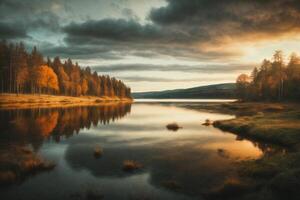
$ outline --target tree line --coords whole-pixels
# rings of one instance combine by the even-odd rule
[[[236,81],[237,85],[237,95],[239,99],[244,100],[252,100],[257,101],[261,100],[268,101],[275,101],[300,100],[300,58],[297,54],[293,53],[289,56],[288,62],[283,61],[285,60],[282,51],[276,51],[273,56],[272,60],[265,59],[259,68],[255,67],[250,75],[244,74],[239,75]]]
[[[63,61],[58,57],[55,57],[52,61],[49,57],[45,59],[35,46],[31,52],[27,52],[23,43],[8,43],[5,41],[0,42],[0,92],[12,93],[49,94],[73,96],[81,96],[81,95],[117,97],[124,98],[126,97],[131,98],[131,89],[125,85],[122,81],[106,75],[98,75],[96,71],[92,72],[90,67],[83,68],[79,66],[77,62],[75,63],[70,59]]]

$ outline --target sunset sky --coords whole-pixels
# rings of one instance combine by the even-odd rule
[[[217,83],[234,82],[237,75],[241,73],[249,73],[253,67],[259,65],[264,58],[270,58],[275,50],[282,49],[287,58],[291,52],[300,52],[300,0],[168,0],[22,0],[0,0],[0,38],[15,41],[24,41],[31,49],[35,44],[45,56],[53,57],[57,55],[64,59],[69,57],[77,62],[82,66],[89,66],[101,74],[108,74],[121,79],[132,88],[132,91],[149,91],[191,87]]]

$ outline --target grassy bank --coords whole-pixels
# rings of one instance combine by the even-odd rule
[[[238,116],[236,118],[228,120],[223,120],[214,122],[214,126],[219,128],[225,131],[229,131],[244,137],[251,138],[265,142],[274,143],[294,148],[300,148],[300,105],[296,104],[277,104],[255,103],[232,103],[232,104],[223,105],[228,109],[234,110]]]
[[[245,138],[252,139],[263,142],[283,145],[287,150],[269,154],[266,151],[261,158],[253,160],[242,161],[236,163],[237,171],[239,175],[239,180],[232,183],[224,183],[224,186],[215,192],[209,195],[209,199],[239,199],[260,199],[267,200],[298,199],[300,195],[299,186],[300,188],[300,105],[289,103],[280,104],[268,103],[232,103],[219,105],[218,109],[226,110],[236,114],[236,118],[228,120],[215,121],[213,125],[225,131],[229,131]]]
[[[29,108],[36,107],[61,107],[80,106],[84,106],[101,104],[106,103],[112,103],[121,102],[128,103],[132,102],[132,99],[126,98],[121,99],[118,97],[102,97],[86,96],[76,97],[66,96],[44,95],[21,94],[20,95],[12,94],[4,93],[6,94],[0,94],[0,109],[26,108],[31,107]]]

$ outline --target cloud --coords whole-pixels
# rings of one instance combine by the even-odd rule
[[[62,58],[69,58],[87,60],[93,59],[95,58],[109,60],[114,60],[121,59],[122,55],[119,53],[114,52],[107,46],[91,46],[87,45],[73,46],[66,46],[64,45],[60,46],[56,46],[50,45],[50,46],[42,48],[42,53],[48,56],[52,57],[59,56]]]
[[[122,72],[122,71],[126,72],[149,71],[157,71],[168,72],[173,71],[184,72],[195,73],[193,72],[204,73],[230,73],[240,71],[248,71],[253,68],[256,64],[251,63],[253,64],[223,64],[215,65],[211,64],[201,65],[164,65],[166,66],[160,65],[136,64],[129,64],[131,65],[123,64],[112,65],[102,66],[93,66],[93,69],[97,71],[98,72]]]
[[[273,37],[295,31],[299,31],[300,23],[300,6],[298,1],[294,0],[276,0],[272,1],[268,0],[264,1],[258,0],[249,1],[229,0],[224,1],[212,0],[191,0],[187,1],[177,0],[168,0],[166,6],[152,9],[148,17],[151,22],[144,24],[140,23],[132,17],[128,20],[124,19],[113,19],[89,20],[82,23],[72,23],[64,27],[64,31],[68,34],[66,40],[71,43],[82,42],[92,39],[93,42],[107,40],[121,42],[139,43],[172,44],[183,44],[217,42],[224,42],[235,37],[262,38]],[[132,15],[131,9],[125,9],[127,15]]]
[[[72,23],[64,27],[63,30],[67,35],[65,39],[66,43],[72,48],[81,48],[82,45],[90,46],[91,49],[95,49],[101,46],[106,46],[109,51],[125,56],[125,55],[129,55],[143,57],[149,57],[170,56],[179,58],[203,60],[209,60],[238,57],[242,54],[240,51],[224,49],[218,49],[217,51],[199,47],[192,43],[195,39],[189,32],[188,34],[178,29],[174,29],[152,24],[143,25],[134,20],[118,19],[105,19],[101,20],[89,20],[83,23]]]
[[[248,0],[244,1],[236,0],[228,0],[224,1],[212,0],[191,0],[187,1],[175,0],[168,0],[168,4],[169,5],[152,10],[149,16],[153,23],[165,26],[180,27],[188,32],[193,33],[202,32],[205,37],[197,37],[198,41],[217,40],[219,42],[226,37],[228,38],[241,37],[248,37],[265,38],[277,36],[288,32],[299,31],[300,23],[300,5],[298,0],[267,0],[263,1],[259,0]]]
[[[97,20],[89,20],[82,23],[72,23],[64,27],[63,29],[68,36],[66,41],[71,42],[69,43],[76,42],[83,42],[91,38],[94,42],[98,40],[101,42],[107,40],[121,42],[131,42],[135,43],[146,42],[161,42],[165,43],[169,42],[176,41],[180,38],[188,39],[188,37],[185,37],[182,33],[178,32],[174,32],[152,24],[143,25],[134,20],[130,19],[129,20],[123,19],[111,19],[107,19]]]
[[[141,76],[119,76],[123,81],[128,82],[132,82],[136,83],[143,82],[151,82],[151,83],[155,82],[172,83],[189,82],[199,82],[199,78],[174,78],[176,79],[168,78],[157,77]],[[220,81],[220,77],[201,77],[201,81],[207,81],[209,82],[214,81]]]
[[[127,8],[123,8],[122,11],[122,16],[123,14],[126,18],[131,19],[137,21],[141,20],[140,19],[134,12],[132,9]]]
[[[191,0],[187,1],[177,0],[168,0],[166,5],[162,7],[152,9],[148,17],[149,22],[143,23],[134,17],[130,17],[134,12],[129,9],[124,9],[125,14],[128,15],[127,19],[112,18],[87,20],[83,22],[77,22],[66,25],[63,30],[66,34],[65,42],[72,48],[82,45],[96,46],[101,45],[109,47],[110,51],[121,55],[133,55],[144,57],[168,56],[185,59],[221,61],[240,58],[245,53],[239,48],[234,48],[234,44],[239,44],[250,41],[258,42],[264,40],[268,40],[292,34],[298,33],[300,26],[300,5],[298,1],[294,0],[268,0],[264,1],[258,0],[247,1],[231,0],[222,1],[214,0]]]
[[[27,34],[25,28],[17,24],[12,24],[0,22],[0,38],[3,39],[9,39],[26,38],[27,36]]]

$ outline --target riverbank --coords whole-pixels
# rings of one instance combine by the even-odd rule
[[[0,95],[0,109],[4,109],[25,108],[33,108],[37,107],[39,108],[60,107],[83,106],[89,106],[101,104],[106,103],[133,103],[133,99],[125,98],[120,99],[119,97],[106,97],[84,96],[77,97],[67,96],[63,96],[47,95],[41,94],[43,95],[22,94],[16,95],[18,94],[11,94],[5,93]]]
[[[300,185],[300,105],[293,103],[236,103],[221,104],[216,107],[217,110],[230,112],[236,114],[236,118],[228,120],[223,120],[215,121],[213,125],[221,130],[228,131],[237,135],[242,138],[258,141],[263,144],[278,144],[286,148],[283,152],[269,149],[265,149],[265,151],[261,158],[257,159],[238,162],[236,164],[236,168],[240,178],[236,181],[225,183],[223,187],[208,195],[209,199],[218,199],[222,196],[222,199],[259,199],[270,200],[293,199],[298,199],[300,192],[298,189]]]
[[[236,114],[236,118],[228,120],[222,120],[214,122],[214,126],[222,130],[231,132],[244,137],[262,141],[282,145],[291,148],[300,148],[300,104],[290,103],[285,103],[281,104],[277,103],[234,103],[230,104],[224,104],[222,109],[228,109]]]

